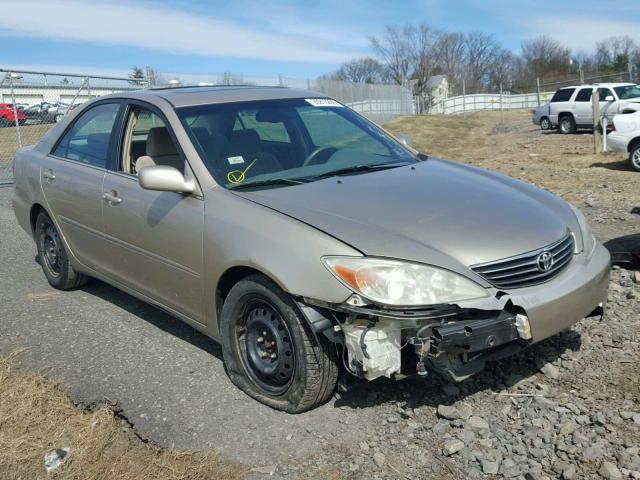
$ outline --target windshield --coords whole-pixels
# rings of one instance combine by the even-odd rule
[[[640,97],[640,87],[637,85],[628,85],[626,86],[615,87],[614,89],[621,100],[627,99],[636,98]]]
[[[177,112],[193,142],[216,181],[228,189],[251,184],[285,186],[340,174],[375,171],[376,167],[385,165],[394,166],[418,162],[415,156],[375,125],[337,102],[324,98],[288,99],[208,105],[179,108]]]

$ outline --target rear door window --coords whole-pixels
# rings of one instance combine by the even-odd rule
[[[105,168],[108,160],[111,135],[121,103],[109,103],[99,105],[91,108],[80,116],[59,142],[52,155],[98,167]]]
[[[582,88],[578,93],[575,100],[577,102],[590,102],[592,97],[592,89],[590,88]]]
[[[569,101],[571,98],[575,90],[575,88],[569,88],[565,89],[561,89],[556,92],[551,100],[552,103],[560,102]]]

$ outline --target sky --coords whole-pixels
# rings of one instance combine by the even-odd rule
[[[372,55],[368,39],[383,32],[385,25],[414,24],[423,21],[438,29],[467,32],[477,30],[492,34],[508,49],[517,52],[522,41],[540,34],[550,35],[576,51],[591,51],[598,40],[611,35],[629,35],[640,43],[640,0],[603,1],[599,0],[408,0],[404,1],[376,0],[253,1],[245,0],[134,0],[0,0],[0,40],[3,46],[0,56],[0,67],[120,76],[129,73],[132,67],[149,65],[166,74],[202,75],[228,72],[256,77],[271,77],[278,75],[295,78],[311,78],[336,70],[341,63],[352,58]]]

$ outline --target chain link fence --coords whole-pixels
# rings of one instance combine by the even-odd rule
[[[127,90],[139,89],[148,86],[145,79],[88,76],[84,75],[7,70],[0,69],[0,185],[13,183],[13,159],[18,149],[38,142],[46,132],[68,112],[88,100],[104,95]]]
[[[126,78],[44,72],[8,70],[0,69],[0,185],[13,184],[13,158],[19,148],[37,143],[48,130],[68,112],[84,102],[103,95],[153,86],[176,86],[184,84],[203,85],[248,85],[281,86],[310,89],[332,97],[352,108],[375,122],[381,123],[402,115],[414,114],[413,97],[409,89],[396,85],[382,85],[360,84],[338,81],[297,79],[280,76],[268,77],[249,77],[227,73],[219,75],[185,76],[184,81],[175,76],[150,77],[153,85],[145,78]]]

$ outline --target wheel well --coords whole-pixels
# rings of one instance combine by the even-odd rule
[[[32,233],[35,232],[35,226],[38,215],[41,211],[45,211],[44,207],[39,204],[35,204],[31,207],[30,214],[30,222]]]
[[[229,269],[221,276],[216,289],[216,310],[218,319],[219,319],[223,303],[233,286],[243,279],[253,274],[262,273],[258,270],[247,266],[237,266]]]
[[[627,151],[630,152],[639,144],[640,144],[640,137],[636,137],[629,142],[628,146]]]
[[[561,120],[563,118],[568,116],[572,118],[573,120],[573,114],[569,112],[563,112],[559,114],[558,119]]]

